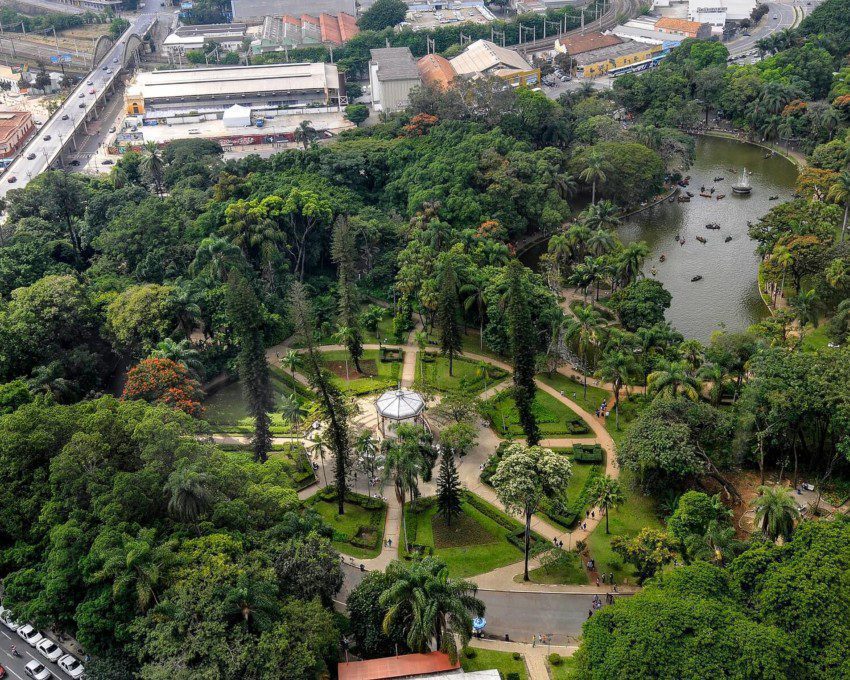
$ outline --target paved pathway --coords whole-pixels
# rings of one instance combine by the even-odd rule
[[[470,647],[511,653],[518,652],[523,655],[530,680],[549,680],[547,657],[549,653],[557,653],[563,656],[572,656],[579,647],[575,646],[546,645],[532,646],[530,639],[527,643],[513,642],[506,642],[497,640],[473,638],[469,643]]]

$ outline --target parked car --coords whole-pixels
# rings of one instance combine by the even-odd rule
[[[102,165],[113,165],[114,163],[114,161],[110,159],[106,159],[102,161]]]
[[[114,58],[113,59],[113,63],[116,63],[116,65],[119,61],[120,60],[116,57]]]
[[[80,165],[80,161],[75,159],[69,162],[70,165],[75,167]]]
[[[28,662],[25,668],[25,671],[28,676],[34,680],[48,680],[53,677],[52,673],[40,662],[36,660]]]
[[[80,92],[78,95],[78,98],[82,98],[85,97],[85,93],[84,92]]]
[[[6,669],[1,665],[0,666],[0,680],[4,678],[8,677]]]
[[[107,68],[106,70],[107,74],[112,74],[113,72],[111,68]]]
[[[34,647],[45,638],[36,628],[34,628],[30,623],[22,626],[16,631],[19,637],[29,644],[30,646]]]
[[[8,179],[8,183],[12,184],[16,183],[17,179],[15,176],[10,176]]]
[[[85,103],[80,103],[78,107],[82,109],[85,108]]]
[[[63,654],[63,650],[52,640],[45,638],[37,644],[36,649],[46,658],[50,661],[55,663]]]
[[[51,139],[51,135],[45,135],[43,138],[44,141],[50,141]]]
[[[36,154],[32,152],[27,155],[27,160],[32,160],[36,158]]]
[[[94,84],[93,81],[89,80],[88,82],[87,80],[87,85],[90,86],[92,86]]]
[[[57,662],[59,667],[75,680],[79,678],[83,675],[85,670],[83,664],[76,658],[69,654],[64,655]]]
[[[94,88],[90,88],[88,91],[89,94],[95,94],[95,90]]]
[[[64,121],[69,119],[69,116],[66,114],[65,114],[60,118]]]
[[[9,630],[14,631],[22,625],[15,621],[11,610],[4,607],[0,606],[0,620]],[[11,184],[17,179],[13,177],[8,180]]]

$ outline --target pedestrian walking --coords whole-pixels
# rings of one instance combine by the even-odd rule
[[[613,585],[614,580],[614,576],[612,571],[609,575],[610,581]]]
[[[600,582],[598,577],[596,580],[596,586],[598,587],[600,586]]]
[[[595,519],[595,511],[591,511],[591,519]]]

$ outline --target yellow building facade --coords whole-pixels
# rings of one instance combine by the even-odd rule
[[[587,78],[591,78],[600,76],[614,70],[638,63],[651,60],[656,55],[662,51],[662,45],[652,45],[640,44],[634,51],[594,61],[589,61],[587,64],[579,65],[577,69],[578,75]]]

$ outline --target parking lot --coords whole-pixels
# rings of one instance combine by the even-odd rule
[[[4,620],[0,620],[0,663],[7,673],[6,677],[21,680],[45,680],[50,677],[66,680],[74,680],[74,678],[60,668],[57,662],[48,660],[45,656],[19,636]],[[48,671],[51,675],[32,675],[27,672],[27,664],[36,661]],[[62,656],[70,650],[57,642],[55,638],[49,637],[60,648]],[[14,644],[19,656],[13,656],[11,649]],[[38,631],[42,636],[48,638],[42,631]]]

